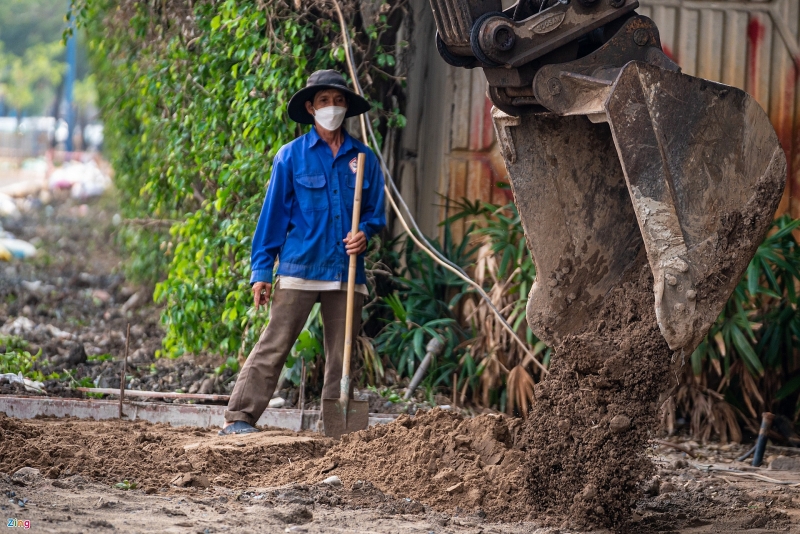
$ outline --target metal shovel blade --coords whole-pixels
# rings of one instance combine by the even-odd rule
[[[366,429],[368,426],[369,414],[369,405],[368,401],[349,400],[349,402],[344,403],[339,399],[322,399],[323,405],[322,416],[324,428],[324,432],[327,437],[338,439],[343,435],[353,432]]]

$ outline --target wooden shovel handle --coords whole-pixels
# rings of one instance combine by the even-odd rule
[[[349,398],[350,380],[350,368],[352,349],[352,335],[357,255],[353,254],[349,258],[349,269],[347,291],[345,333],[345,342],[344,346],[340,398],[344,403]],[[361,200],[364,176],[365,154],[359,153],[357,159],[357,172],[353,206],[351,230],[351,237],[356,235],[359,230]]]

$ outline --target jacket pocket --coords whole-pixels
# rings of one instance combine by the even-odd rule
[[[351,172],[346,172],[346,178],[345,182],[347,186],[351,191],[355,189],[356,183],[356,178],[357,178],[356,174]],[[366,191],[369,187],[369,182],[368,178],[365,172],[362,189]],[[352,203],[352,194],[350,200]]]
[[[354,202],[356,179],[356,173],[348,172],[344,180],[346,187],[344,191],[344,201],[348,211],[348,217],[352,213]],[[363,213],[364,192],[368,190],[369,186],[369,182],[365,174],[362,189],[362,203],[361,210]]]
[[[308,175],[297,176],[295,180],[297,185],[295,189],[296,195],[301,209],[312,211],[324,210],[328,208],[328,201],[326,189],[326,179],[324,175],[320,174]]]

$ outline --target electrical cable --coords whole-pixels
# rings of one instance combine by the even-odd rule
[[[429,242],[420,229],[395,184],[381,151],[370,122],[365,119],[366,113],[359,116],[364,144],[370,145],[369,139],[371,138],[374,151],[379,159],[385,175],[384,185],[385,193],[395,214],[409,236],[421,250],[430,256],[434,261],[455,274],[475,289],[488,305],[494,314],[527,356],[544,374],[549,374],[548,370],[535,356],[506,320],[480,285],[470,278],[462,268],[449,260],[443,255]],[[356,75],[352,49],[346,30],[347,27],[341,9],[337,0],[332,0],[340,22],[344,44],[344,49],[349,71],[357,92],[360,96],[364,97],[364,91]],[[403,207],[417,235],[415,236],[394,200],[394,195]],[[529,362],[523,361],[523,366]]]

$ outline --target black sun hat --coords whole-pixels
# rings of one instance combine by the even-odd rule
[[[303,124],[314,124],[314,118],[306,109],[305,105],[306,101],[312,101],[317,92],[327,89],[335,89],[341,91],[347,100],[348,106],[345,118],[362,114],[370,110],[371,106],[368,101],[348,88],[344,77],[338,72],[334,70],[318,70],[309,76],[306,87],[300,90],[292,96],[288,105],[288,115],[294,121]]]

